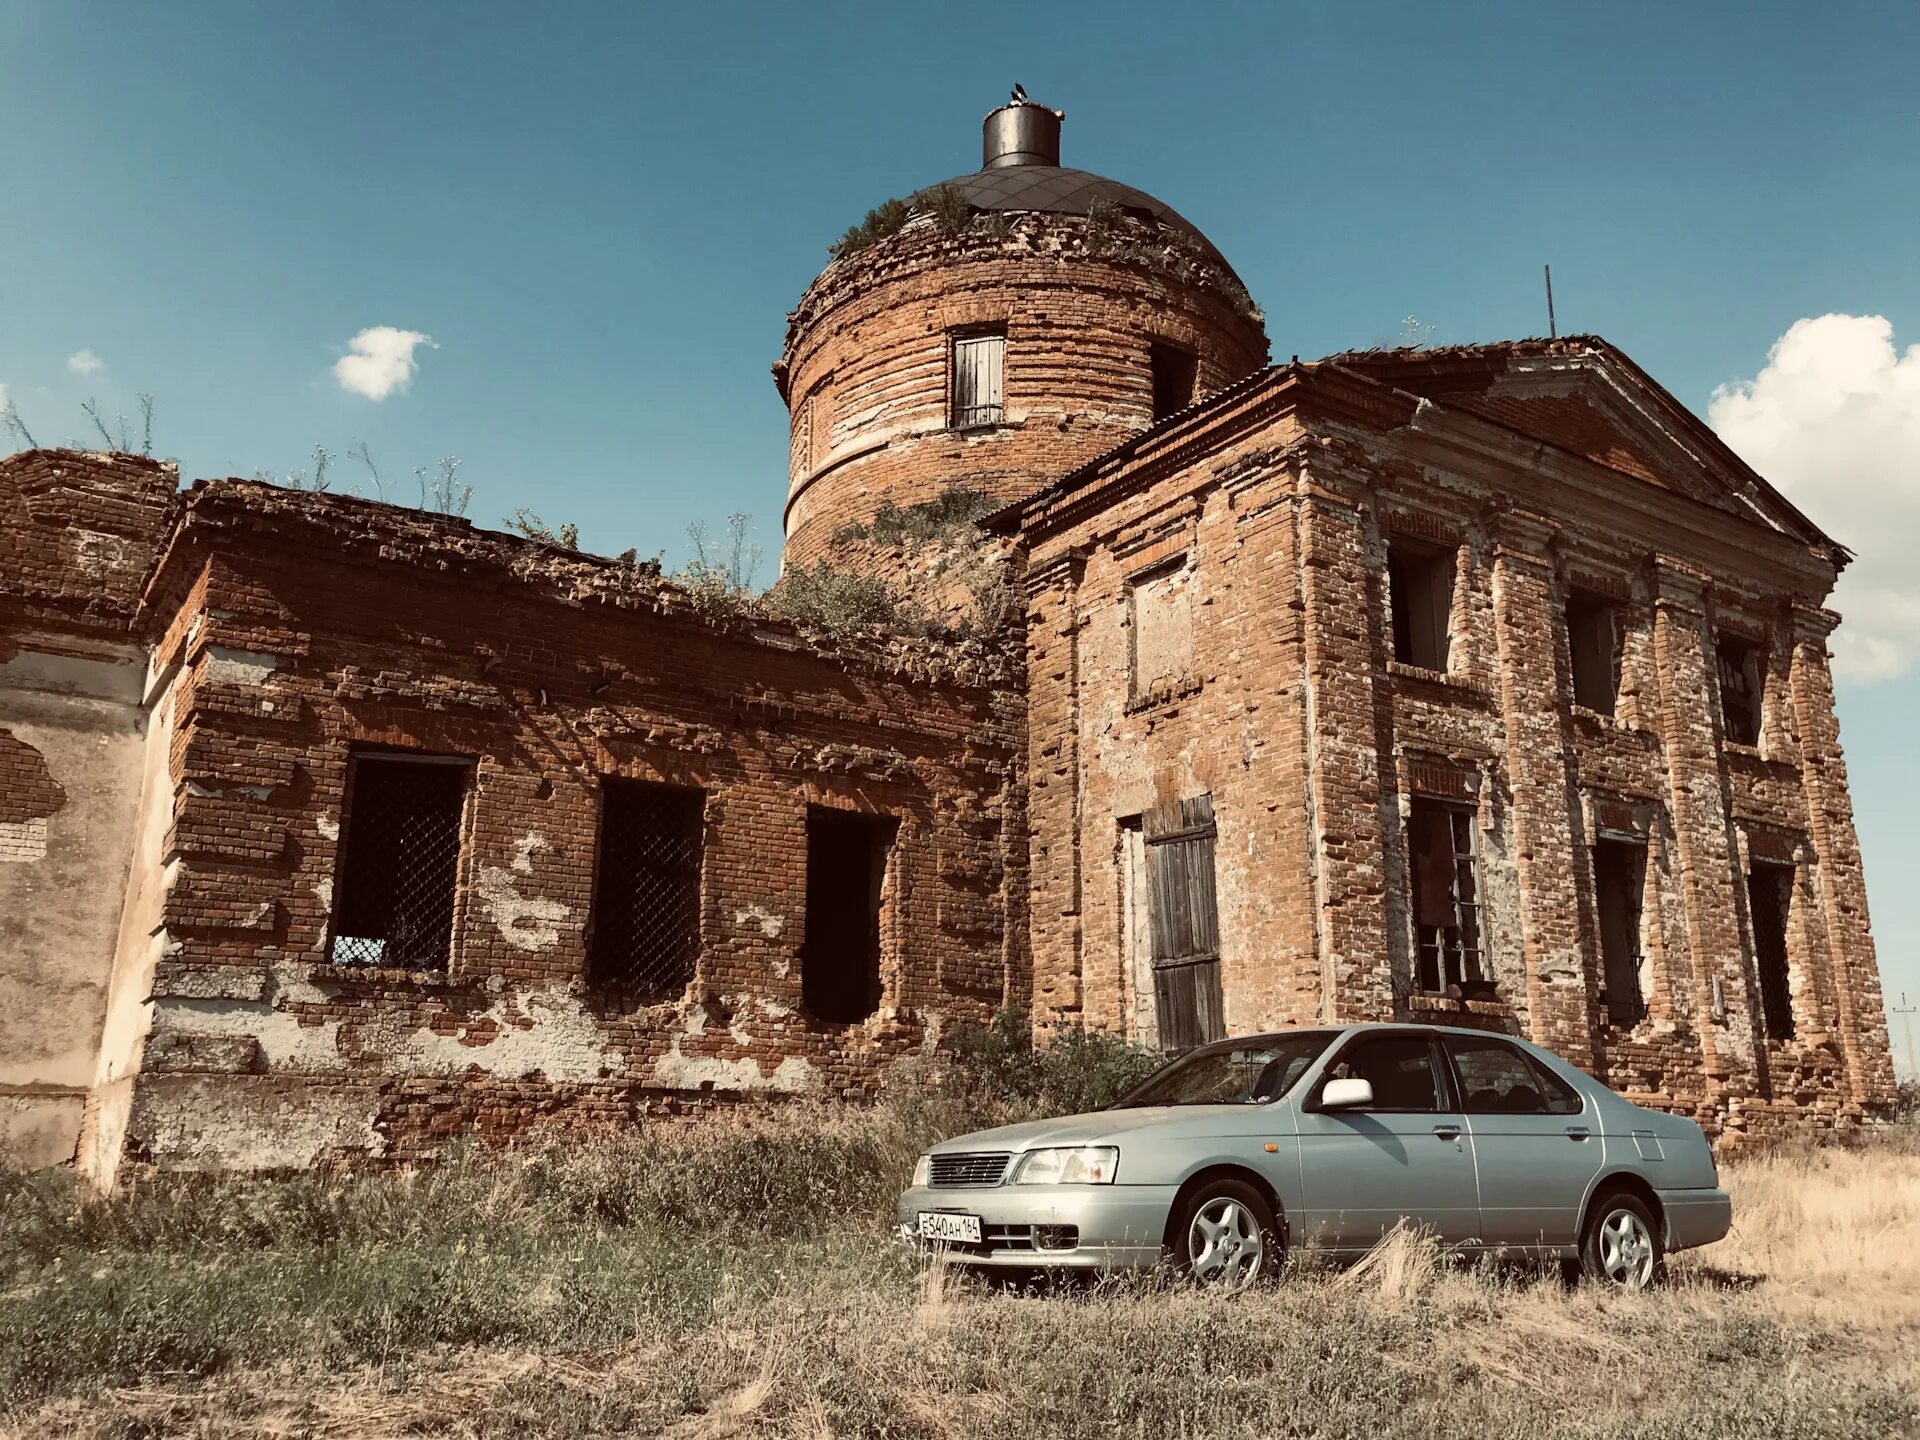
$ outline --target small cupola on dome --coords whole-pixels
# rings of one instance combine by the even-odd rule
[[[1059,166],[1060,162],[1060,132],[1065,112],[1053,110],[1028,99],[1023,88],[1016,83],[1011,101],[990,112],[983,122],[983,171],[1019,165]]]

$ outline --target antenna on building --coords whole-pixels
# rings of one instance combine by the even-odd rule
[[[1550,338],[1557,338],[1557,323],[1555,318],[1550,263],[1544,266],[1547,305],[1549,314],[1549,330]]]

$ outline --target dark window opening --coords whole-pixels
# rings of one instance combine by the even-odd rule
[[[807,886],[805,939],[802,954],[803,1003],[814,1018],[834,1023],[856,1022],[875,1014],[881,999],[881,925],[885,872],[898,823],[892,819],[812,806],[807,817]]]
[[[603,782],[597,875],[590,930],[589,975],[593,982],[651,996],[678,994],[693,977],[700,947],[700,894],[703,833],[704,791],[609,778]]]
[[[1410,540],[1396,539],[1389,544],[1388,563],[1394,660],[1402,663],[1439,671],[1448,669],[1451,615],[1457,550]]]
[[[333,964],[435,969],[446,967],[451,940],[465,801],[471,773],[470,763],[436,757],[357,754],[350,757],[329,954]]]
[[[1766,1036],[1774,1041],[1792,1039],[1795,1029],[1788,965],[1787,939],[1795,876],[1794,866],[1757,861],[1750,865],[1747,882],[1757,974]]]
[[[1643,964],[1642,945],[1643,896],[1647,851],[1643,844],[1602,839],[1592,849],[1596,907],[1601,948],[1605,1006],[1611,1023],[1629,1027],[1642,1019],[1647,1011],[1641,978]]]
[[[1153,394],[1153,419],[1157,422],[1192,405],[1196,397],[1197,375],[1197,359],[1193,352],[1171,344],[1156,342],[1150,345],[1150,364]]]
[[[1373,1103],[1365,1109],[1375,1111],[1432,1113],[1442,1109],[1440,1081],[1434,1065],[1433,1046],[1426,1035],[1387,1035],[1354,1043],[1325,1070],[1318,1094],[1330,1079],[1366,1079],[1373,1092]]]
[[[1614,714],[1621,674],[1620,631],[1617,606],[1601,598],[1576,593],[1568,596],[1565,614],[1575,703],[1609,717]]]
[[[952,365],[951,428],[962,429],[999,425],[1003,418],[1003,375],[1005,344],[1005,333],[973,333],[954,336],[952,343]]]
[[[1180,1051],[1225,1038],[1215,874],[1216,829],[1210,795],[1154,809],[1143,818],[1149,891],[1148,908],[1158,1039],[1163,1050]]]
[[[1462,995],[1470,988],[1479,989],[1484,981],[1481,947],[1481,908],[1474,833],[1474,813],[1470,808],[1416,797],[1412,803],[1408,839],[1416,955],[1416,982],[1424,993]]]
[[[1724,731],[1729,741],[1745,745],[1758,745],[1760,737],[1765,666],[1762,646],[1723,634],[1718,638],[1716,650]]]

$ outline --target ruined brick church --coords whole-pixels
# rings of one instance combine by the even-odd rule
[[[987,117],[984,167],[875,210],[798,301],[773,378],[792,418],[782,586],[857,573],[914,602],[915,624],[819,626],[759,602],[720,604],[640,561],[601,558],[418,509],[229,479],[193,483],[141,456],[33,449],[0,462],[0,1146],[10,1164],[70,1164],[104,1184],[126,1167],[283,1167],[427,1157],[453,1136],[624,1122],[730,1097],[869,1094],[890,1063],[1010,1008],[1044,1034],[1084,1024],[1171,1048],[1265,1027],[1369,1017],[1502,1027],[1537,1039],[1641,1102],[1686,1112],[1726,1139],[1859,1125],[1892,1105],[1894,1080],[1830,676],[1826,600],[1847,555],[1622,353],[1594,336],[1361,352],[1271,365],[1263,318],[1227,260],[1183,217],[1146,193],[1059,164],[1060,115],[1018,102]]]

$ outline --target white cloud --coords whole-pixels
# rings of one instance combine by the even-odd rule
[[[1759,375],[1716,388],[1708,409],[1709,423],[1736,452],[1857,557],[1843,574],[1832,602],[1846,617],[1833,639],[1836,673],[1873,681],[1906,674],[1920,658],[1920,343],[1896,350],[1892,323],[1884,317],[1830,314],[1798,321],[1775,343]]]
[[[84,347],[67,358],[66,363],[68,369],[74,373],[82,375],[89,375],[105,368],[105,363],[92,349]]]
[[[420,345],[436,348],[429,336],[419,332],[387,326],[375,326],[359,331],[349,342],[349,352],[334,365],[334,373],[342,388],[375,401],[383,400],[396,391],[407,391],[418,363],[413,352]]]

